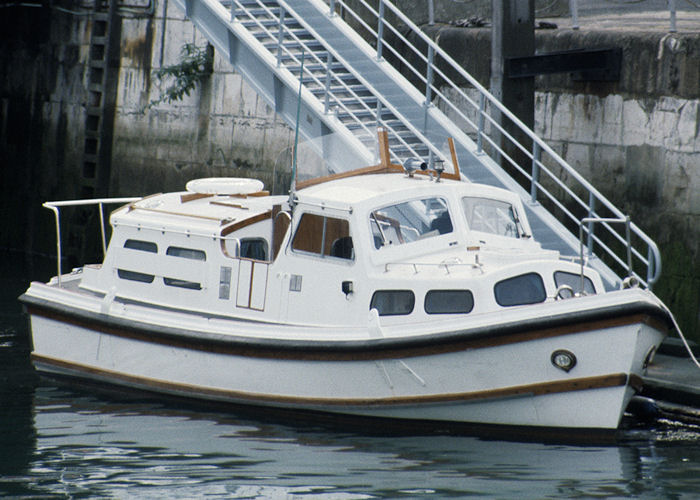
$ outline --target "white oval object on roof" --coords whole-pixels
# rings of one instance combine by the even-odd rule
[[[226,195],[249,194],[261,191],[264,186],[263,182],[256,179],[246,178],[225,177],[221,178],[202,178],[189,181],[186,185],[186,191],[203,194],[221,194]]]

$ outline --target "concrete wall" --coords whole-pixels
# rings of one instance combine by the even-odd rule
[[[45,200],[76,197],[77,174],[81,158],[86,93],[84,80],[90,30],[90,18],[44,8],[9,7],[1,9],[0,18],[0,204],[0,247],[14,249],[31,249],[49,253],[54,247],[45,243],[53,239],[54,230],[50,212],[40,206]]]
[[[293,140],[292,132],[228,64],[215,55],[213,73],[202,81],[192,93],[181,101],[162,103],[143,112],[148,103],[159,97],[171,80],[160,80],[154,74],[159,68],[179,63],[183,44],[192,43],[199,47],[207,46],[207,41],[173,4],[157,1],[154,17],[146,19],[124,19],[122,26],[122,55],[114,143],[114,157],[120,168],[113,170],[111,185],[113,194],[134,193],[133,179],[140,179],[136,190],[143,194],[168,189],[183,189],[186,181],[196,177],[219,176],[257,176],[266,183],[266,188],[278,191],[287,185],[282,176],[273,177],[276,166],[283,170],[288,165],[281,165]]]
[[[700,334],[700,167],[700,37],[696,35],[625,33],[592,33],[552,32],[539,35],[538,50],[549,51],[585,46],[619,46],[623,48],[622,80],[614,84],[578,83],[563,75],[540,78],[538,82],[536,131],[609,198],[624,211],[658,243],[663,257],[662,278],[655,289],[677,315],[684,331],[698,338]]]

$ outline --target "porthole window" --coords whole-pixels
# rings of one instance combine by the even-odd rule
[[[506,307],[544,302],[546,299],[546,293],[543,281],[540,275],[536,273],[529,273],[499,281],[494,287],[494,291],[496,302],[500,305]]]
[[[468,290],[431,290],[426,294],[424,302],[424,308],[427,314],[450,314],[467,313],[471,312],[474,306],[473,294]]]
[[[563,285],[567,285],[573,289],[575,293],[581,293],[581,275],[579,274],[561,271],[556,271],[554,274],[555,283],[557,288]],[[584,293],[588,295],[592,295],[596,293],[593,283],[589,278],[584,276]]]
[[[409,290],[381,290],[374,293],[371,300],[370,309],[376,309],[380,316],[403,315],[408,315],[413,311],[415,302],[415,296],[413,292]]]

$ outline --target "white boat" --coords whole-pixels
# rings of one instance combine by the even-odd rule
[[[636,286],[607,292],[597,271],[542,247],[533,237],[520,197],[508,191],[460,180],[458,172],[420,175],[391,164],[385,151],[379,166],[298,183],[291,196],[270,196],[259,181],[248,179],[202,179],[189,183],[186,191],[131,199],[46,203],[57,213],[62,206],[91,203],[127,203],[110,214],[112,233],[102,264],[84,266],[43,283],[33,282],[21,299],[29,312],[33,340],[32,361],[40,372],[203,400],[406,421],[609,430],[617,428],[629,400],[640,386],[642,375],[672,323],[666,308],[651,292]]]

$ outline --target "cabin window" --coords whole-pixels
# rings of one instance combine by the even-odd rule
[[[156,243],[148,241],[139,240],[131,239],[127,239],[124,244],[124,248],[148,252],[153,253],[157,253],[157,247]]]
[[[201,250],[171,246],[167,248],[166,254],[170,256],[174,256],[193,260],[206,261],[206,253]]]
[[[474,301],[472,292],[468,290],[431,290],[426,294],[424,302],[424,308],[427,314],[446,314],[467,313],[471,312],[474,306]]]
[[[206,261],[206,253],[202,250],[179,247],[172,246],[167,248],[166,255],[173,256],[193,260]],[[193,290],[201,290],[202,288],[201,283],[169,277],[163,277],[164,284],[168,286]]]
[[[403,315],[408,315],[413,311],[415,302],[415,297],[413,292],[409,290],[381,290],[374,293],[371,300],[370,309],[376,309],[380,316]]]
[[[118,277],[126,280],[139,282],[146,283],[152,283],[154,279],[154,275],[133,271],[122,269],[117,269]]]
[[[499,281],[494,287],[495,298],[498,304],[502,306],[513,306],[537,303],[546,301],[546,293],[543,281],[540,275],[536,273],[529,273]]]
[[[324,257],[332,257],[349,260],[354,260],[354,248],[349,229],[349,224],[347,220],[305,213],[301,218],[292,243],[293,250],[311,253]]]
[[[573,289],[575,293],[581,293],[581,275],[579,274],[561,271],[555,271],[554,276],[555,284],[557,288],[562,285],[568,285]],[[593,283],[589,278],[584,276],[584,294],[592,295],[596,293]]]
[[[463,210],[470,229],[476,231],[514,238],[520,238],[523,232],[522,228],[515,209],[512,204],[503,201],[485,198],[473,197],[464,197],[462,200]]]
[[[175,287],[193,290],[201,290],[202,288],[200,283],[180,279],[165,277],[163,279],[165,285]]]
[[[396,204],[373,211],[370,215],[370,220],[375,248],[401,244],[452,232],[453,226],[446,201],[441,198],[427,198]]]
[[[245,238],[240,240],[240,257],[250,259],[262,261],[268,261],[268,244],[266,240],[262,238]]]

